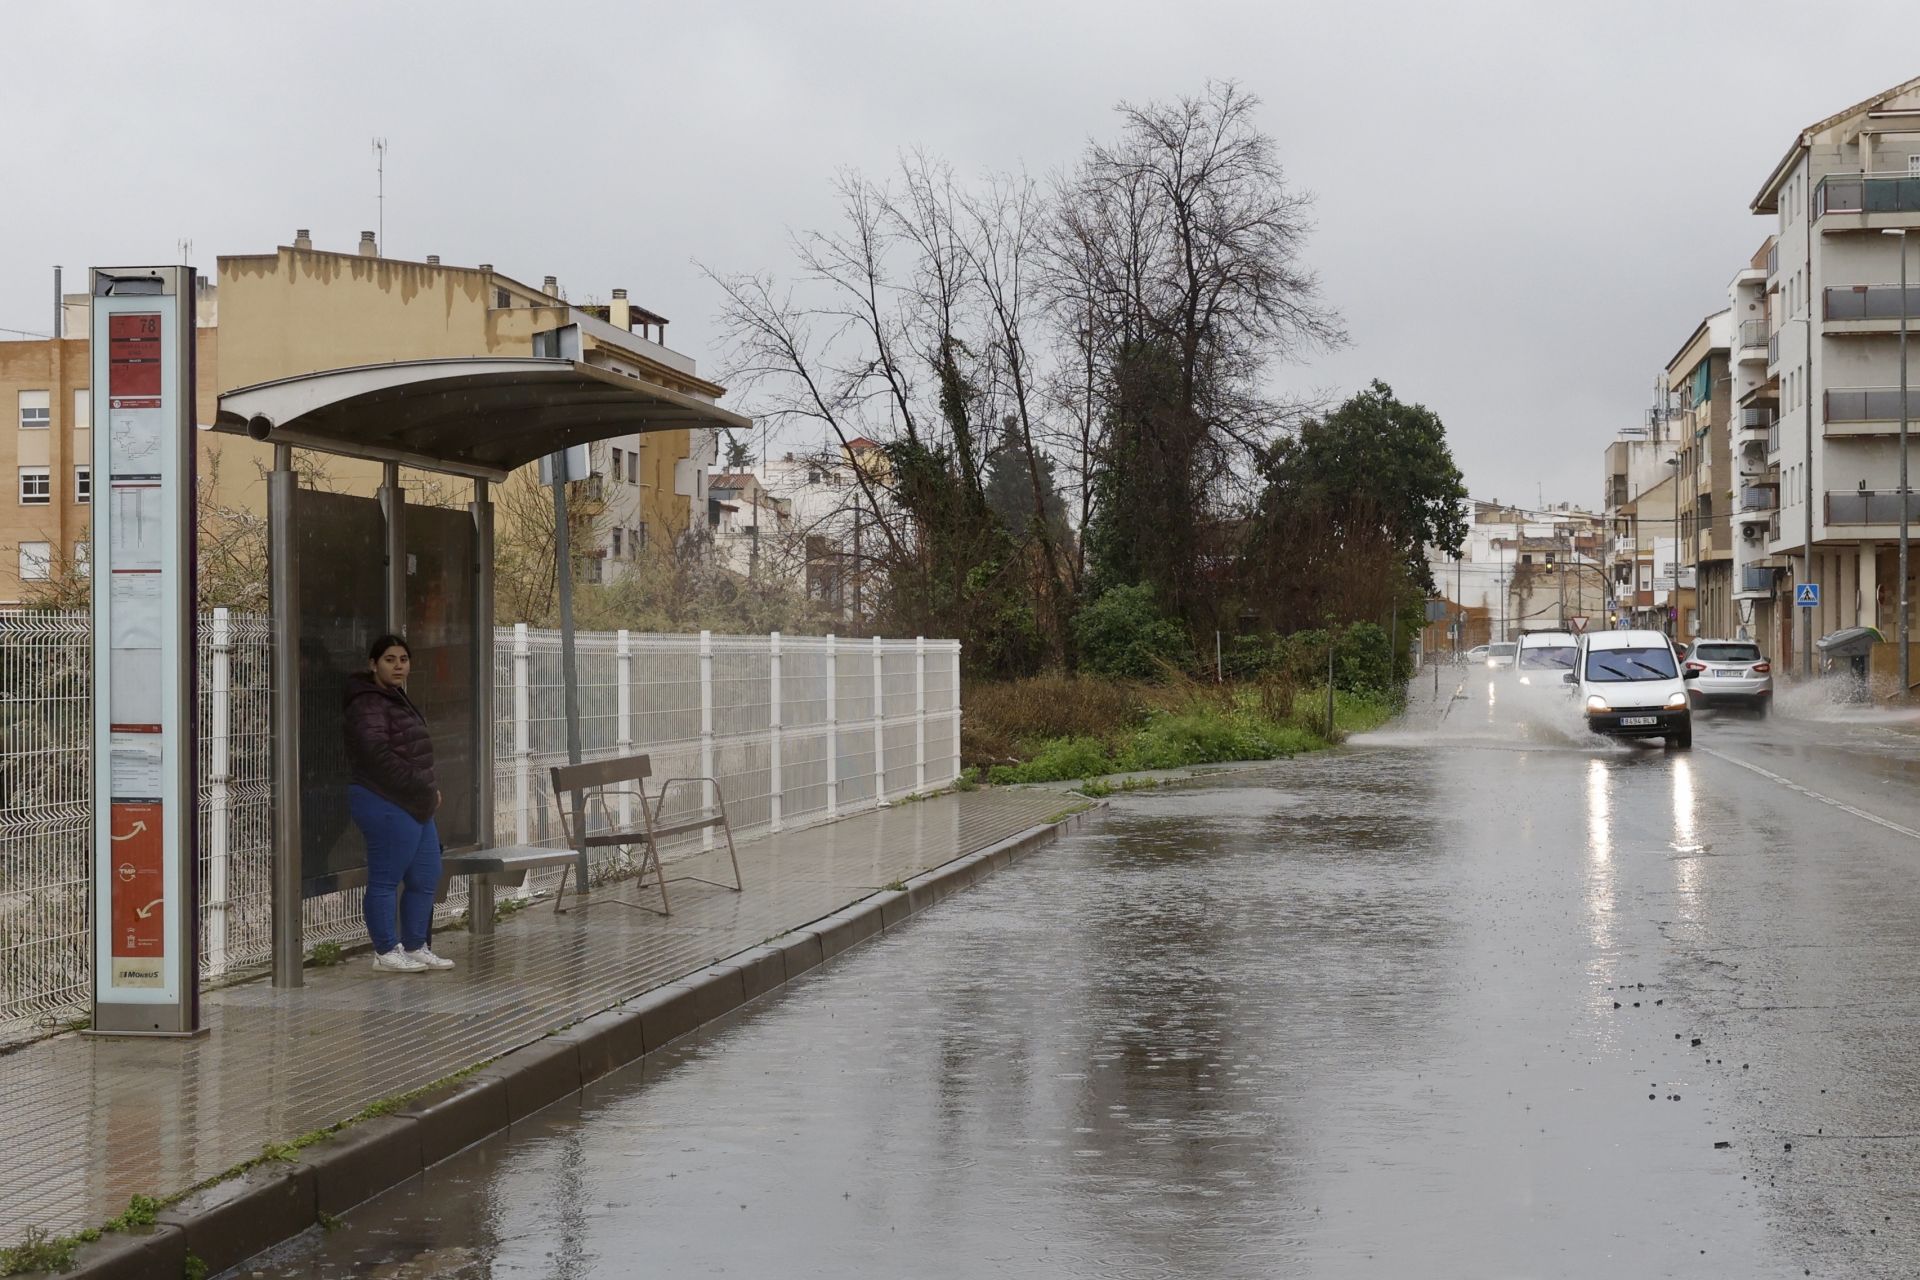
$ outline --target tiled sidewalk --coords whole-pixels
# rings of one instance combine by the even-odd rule
[[[0,1059],[0,1245],[18,1239],[29,1226],[60,1234],[99,1223],[123,1210],[132,1194],[167,1196],[259,1154],[263,1146],[330,1125],[380,1099],[421,1086],[841,908],[887,885],[1009,837],[1050,818],[1064,806],[1060,792],[1041,789],[995,789],[925,800],[739,846],[743,894],[686,881],[671,885],[675,914],[667,919],[605,900],[633,896],[630,884],[597,892],[591,908],[558,917],[544,901],[503,921],[491,938],[453,931],[435,939],[435,948],[460,966],[450,974],[376,975],[363,955],[333,969],[309,969],[304,989],[278,992],[262,980],[213,992],[203,999],[209,1034],[187,1042],[112,1040],[65,1034]],[[725,878],[725,850],[670,864],[669,873]]]

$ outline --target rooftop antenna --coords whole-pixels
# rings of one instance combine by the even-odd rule
[[[376,157],[377,181],[377,233],[380,250],[384,254],[386,243],[384,232],[384,159],[388,146],[387,140],[383,137],[372,138],[372,150]]]
[[[192,255],[193,241],[189,238],[182,238],[176,242],[179,264],[190,264]]]

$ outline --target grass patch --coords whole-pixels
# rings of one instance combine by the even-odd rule
[[[341,944],[336,941],[319,942],[313,947],[310,957],[310,963],[319,967],[331,967],[341,964],[345,958],[345,953]]]
[[[0,1248],[0,1276],[16,1276],[44,1272],[62,1272],[70,1269],[81,1240],[76,1237],[50,1237],[40,1228],[29,1228],[16,1245]]]
[[[1353,733],[1378,728],[1396,713],[1387,696],[1336,692],[1333,734],[1327,734],[1325,693],[1278,680],[1222,685],[1189,681],[1147,685],[1090,678],[1050,678],[978,684],[968,689],[963,731],[974,735],[962,744],[976,752],[968,769],[984,768],[986,781],[998,785],[1082,780],[1076,790],[1095,799],[1132,787],[1101,780],[1114,773],[1185,768],[1208,764],[1276,759],[1327,747]]]

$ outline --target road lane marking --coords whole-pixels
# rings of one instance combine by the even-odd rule
[[[1746,761],[1711,748],[1701,747],[1696,750],[1748,770],[1804,796],[1838,809],[1914,840],[1920,841],[1920,831],[1906,826],[1805,786],[1759,765]]]

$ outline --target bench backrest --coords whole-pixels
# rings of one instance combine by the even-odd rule
[[[557,797],[567,792],[574,792],[644,780],[651,776],[650,757],[644,754],[574,765],[556,766],[551,769],[552,784]]]

